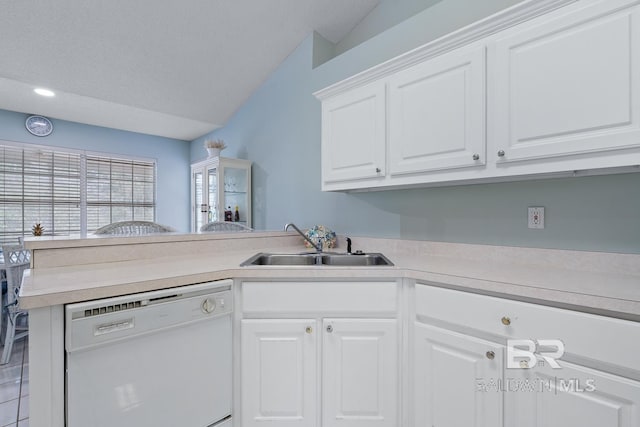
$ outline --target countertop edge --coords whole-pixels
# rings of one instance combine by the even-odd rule
[[[501,282],[469,277],[459,276],[401,267],[365,268],[323,267],[315,269],[288,267],[237,267],[149,280],[145,280],[72,290],[51,290],[45,293],[21,296],[20,302],[21,308],[29,310],[51,306],[98,299],[225,279],[267,281],[274,279],[288,280],[319,281],[326,279],[338,279],[351,281],[401,279],[413,280],[418,283],[549,306],[640,322],[640,302],[573,292],[535,287],[514,283]]]

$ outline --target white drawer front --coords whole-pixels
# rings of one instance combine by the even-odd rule
[[[382,314],[387,313],[395,317],[397,310],[397,282],[242,282],[242,309],[244,313],[307,313],[311,311],[334,312],[372,313]]]
[[[564,342],[565,353],[589,359],[640,371],[640,323],[585,313],[510,300],[425,285],[417,284],[415,303],[416,315],[434,319],[492,334],[503,336],[509,339],[554,339]]]

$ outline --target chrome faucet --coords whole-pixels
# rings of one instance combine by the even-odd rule
[[[322,242],[315,243],[306,236],[306,234],[301,231],[296,225],[292,223],[289,223],[284,226],[284,231],[288,231],[289,227],[292,227],[299,234],[308,242],[315,248],[318,253],[321,253],[323,250],[322,246]]]

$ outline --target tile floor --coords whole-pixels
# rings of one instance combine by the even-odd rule
[[[29,389],[28,372],[29,368],[28,361],[28,339],[23,339],[14,343],[11,359],[7,365],[0,365],[0,427],[28,427],[29,423]]]

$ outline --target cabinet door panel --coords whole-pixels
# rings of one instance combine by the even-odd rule
[[[539,19],[495,42],[490,51],[491,76],[495,78],[492,94],[495,116],[493,120],[497,149],[506,152],[498,161],[505,162],[602,151],[640,146],[640,8],[628,8],[612,13],[613,8],[631,4],[629,0],[604,2],[553,20]]]
[[[382,80],[361,88],[356,89],[322,102],[322,164],[323,182],[347,181],[351,180],[383,177],[385,172],[386,143],[385,84]]]
[[[397,427],[398,374],[397,355],[398,350],[397,333],[397,323],[395,319],[324,319],[323,324],[323,426],[366,427],[364,426]]]
[[[307,427],[316,425],[316,321],[301,319],[283,320],[261,319],[257,320],[242,320],[241,329],[241,389],[242,425],[246,427],[263,425]]]
[[[502,394],[499,389],[503,375],[503,346],[473,337],[415,322],[414,339],[414,427],[460,427],[498,427],[503,425],[502,416]]]
[[[514,424],[523,427],[600,427],[604,426],[635,427],[640,425],[640,382],[635,381],[566,362],[560,361],[561,369],[552,369],[548,366],[539,365],[531,369],[511,369],[506,371],[509,382],[509,392],[506,396],[508,416],[514,420]]]
[[[397,73],[390,80],[389,96],[390,100],[390,174],[394,175],[481,165],[485,164],[485,46],[478,46],[449,53]]]

